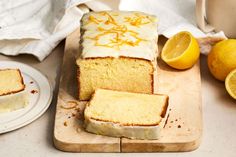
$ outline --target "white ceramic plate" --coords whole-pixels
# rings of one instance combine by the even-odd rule
[[[28,94],[29,99],[29,103],[27,107],[15,111],[4,113],[0,113],[0,134],[14,130],[24,126],[32,122],[38,118],[46,111],[50,104],[52,100],[52,91],[53,91],[47,78],[37,70],[25,64],[17,62],[11,61],[0,61],[0,69],[9,68],[17,68],[21,71]]]

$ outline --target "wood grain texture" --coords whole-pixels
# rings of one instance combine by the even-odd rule
[[[169,109],[167,122],[161,133],[161,138],[158,140],[132,140],[125,138],[115,138],[97,135],[85,132],[83,128],[83,110],[86,102],[78,101],[77,96],[76,68],[75,59],[79,50],[79,29],[67,37],[61,75],[57,107],[56,111],[54,133],[54,143],[57,148],[63,151],[80,152],[152,152],[187,151],[195,150],[199,145],[201,140],[202,132],[201,91],[201,85],[199,63],[198,63],[190,69],[182,71],[175,70],[169,67],[158,58],[158,63],[157,73],[155,76],[155,93],[165,94],[169,95]],[[167,39],[161,37],[158,44],[160,49],[166,40]]]

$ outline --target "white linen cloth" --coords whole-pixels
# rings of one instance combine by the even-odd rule
[[[115,9],[118,10],[134,10],[141,11],[156,15],[159,20],[158,32],[166,37],[170,37],[180,31],[185,30],[191,32],[196,38],[208,36],[196,27],[195,12],[195,0],[116,0],[43,0],[0,0],[0,53],[7,55],[31,54],[38,58],[41,61],[46,58],[57,45],[63,39],[79,27],[81,18],[86,9],[79,8],[76,6],[85,3],[90,8],[95,11]],[[222,32],[217,34],[213,33],[213,37],[221,37],[225,38],[224,33]]]

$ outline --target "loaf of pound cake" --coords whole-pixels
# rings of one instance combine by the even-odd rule
[[[27,106],[28,102],[27,94],[25,85],[23,79],[23,78],[19,69],[0,69],[0,113],[13,111],[24,107]]]
[[[97,89],[91,99],[86,105],[84,113],[85,121],[85,127],[86,131],[96,134],[117,137],[125,137],[133,139],[149,139],[147,140],[155,139],[159,139],[161,130],[163,128],[167,115],[166,113],[168,105],[168,95],[147,94],[137,93],[133,93],[101,89]]]
[[[100,88],[131,92],[146,93],[153,93],[154,88],[153,85],[154,84],[153,73],[156,68],[157,46],[158,35],[157,30],[157,20],[155,16],[150,15],[140,12],[110,11],[104,11],[100,12],[91,12],[84,15],[81,24],[80,50],[81,52],[76,61],[78,69],[77,71],[79,100],[89,100],[95,89]]]

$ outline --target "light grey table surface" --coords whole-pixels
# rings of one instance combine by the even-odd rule
[[[48,110],[39,118],[37,120],[26,126],[17,130],[0,135],[0,157],[56,157],[89,156],[114,156],[112,157],[121,156],[134,156],[138,157],[149,156],[161,156],[172,157],[176,156],[197,157],[203,156],[212,157],[236,157],[236,101],[229,97],[225,90],[223,83],[216,80],[211,76],[208,70],[205,56],[201,56],[201,68],[202,92],[203,125],[204,123],[202,142],[200,146],[197,150],[191,152],[177,153],[125,153],[102,153],[98,154],[92,153],[69,153],[60,151],[55,148],[53,144],[53,131],[55,110],[59,77],[60,75],[61,64],[63,56],[64,42],[63,42],[42,62],[37,61],[34,57],[27,55],[22,55],[15,57],[7,57],[0,54],[0,60],[13,60],[25,63],[39,70],[48,77],[50,81],[54,86],[54,98]]]

